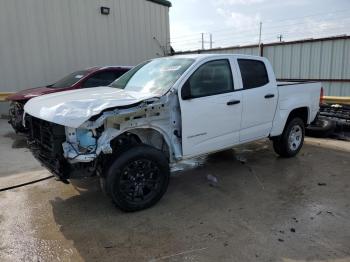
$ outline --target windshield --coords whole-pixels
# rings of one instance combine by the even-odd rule
[[[194,59],[182,58],[163,58],[145,62],[137,66],[131,70],[126,73],[114,82],[110,86],[130,91],[133,91],[145,93],[151,93],[159,95],[162,95],[168,91],[171,87],[179,78],[189,67],[194,61]]]
[[[51,86],[49,87],[55,88],[59,88],[70,87],[76,83],[86,75],[89,73],[87,70],[81,70],[83,71],[78,71],[71,74],[65,77],[57,82]]]

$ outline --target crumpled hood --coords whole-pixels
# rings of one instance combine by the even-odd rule
[[[91,117],[98,114],[105,109],[114,107],[131,105],[153,97],[157,97],[157,95],[150,93],[144,93],[129,91],[125,91],[121,89],[109,87],[95,87],[97,88],[92,88],[68,91],[50,94],[34,98],[30,100],[26,103],[24,108],[25,112],[35,117],[58,124],[70,127],[77,128]]]

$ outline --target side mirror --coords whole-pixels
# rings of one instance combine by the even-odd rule
[[[181,90],[181,96],[183,100],[188,100],[192,98],[191,91],[191,86],[189,81],[186,81],[186,82],[183,86]]]

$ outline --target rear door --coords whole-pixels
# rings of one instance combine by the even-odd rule
[[[242,99],[241,92],[235,92],[234,86],[238,84],[236,74],[232,72],[231,68],[233,68],[234,63],[228,59],[218,59],[204,62],[196,69],[186,81],[179,92],[181,110],[183,155],[186,157],[214,151],[231,146],[239,142],[239,131],[241,119],[242,103]],[[186,87],[190,89],[191,97],[184,98],[183,91]]]
[[[238,58],[237,61],[242,81],[242,118],[240,136],[239,141],[243,142],[265,137],[269,135],[272,125],[276,109],[278,96],[277,89],[273,73],[270,75],[264,61],[259,60],[242,58],[243,59]]]

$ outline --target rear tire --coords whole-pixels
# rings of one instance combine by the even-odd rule
[[[287,123],[283,132],[281,136],[273,138],[273,146],[276,153],[282,157],[288,158],[293,157],[299,152],[302,146],[304,141],[305,131],[305,126],[303,120],[297,117],[292,119]]]
[[[158,202],[164,194],[168,188],[170,172],[169,167],[168,160],[161,151],[152,147],[145,145],[136,145],[120,154],[109,167],[106,174],[106,183],[105,187],[109,196],[110,196],[115,204],[122,210],[127,212],[131,212],[149,208]]]

